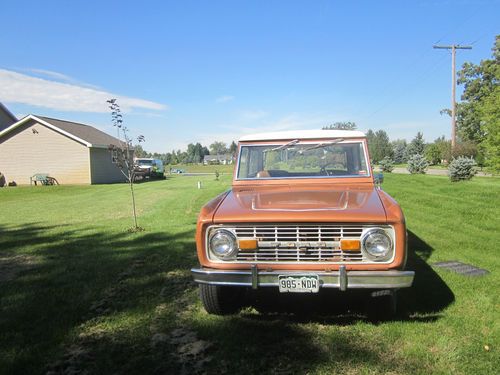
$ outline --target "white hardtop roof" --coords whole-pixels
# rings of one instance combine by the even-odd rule
[[[365,134],[361,131],[345,130],[296,130],[292,131],[270,132],[242,136],[238,141],[267,141],[282,140],[321,139],[344,138],[365,138]]]

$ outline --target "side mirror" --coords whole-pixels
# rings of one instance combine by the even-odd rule
[[[374,181],[378,188],[383,183],[384,179],[384,177],[382,173],[376,173],[378,174],[374,174]]]

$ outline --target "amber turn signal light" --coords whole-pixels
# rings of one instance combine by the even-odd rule
[[[340,245],[341,249],[344,251],[359,251],[360,249],[360,240],[354,240],[342,239]]]
[[[257,249],[257,240],[255,239],[240,239],[238,243],[238,246],[240,250],[253,250]]]

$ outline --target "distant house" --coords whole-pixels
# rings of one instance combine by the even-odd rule
[[[229,164],[233,164],[233,160],[234,160],[233,156],[230,154],[226,154],[222,155],[205,155],[204,157],[203,164],[207,165],[210,164],[222,164],[224,165]]]
[[[113,163],[112,156],[109,150],[110,145],[121,147],[119,140],[91,126],[83,124],[34,115],[29,115],[0,131],[0,170],[5,176],[8,181],[14,181],[18,184],[29,184],[31,175],[43,173],[55,178],[61,184],[95,184],[121,182],[126,180],[117,165]]]
[[[0,102],[0,131],[1,131],[18,121],[16,117]]]

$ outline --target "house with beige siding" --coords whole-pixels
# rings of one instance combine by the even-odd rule
[[[46,174],[56,179],[59,184],[96,184],[124,182],[125,178],[117,165],[113,163],[112,156],[109,150],[110,144],[120,149],[123,145],[119,140],[91,126],[83,124],[40,116],[29,115],[0,131],[0,170],[8,181],[15,181],[18,185],[30,184],[30,177],[36,174]]]

